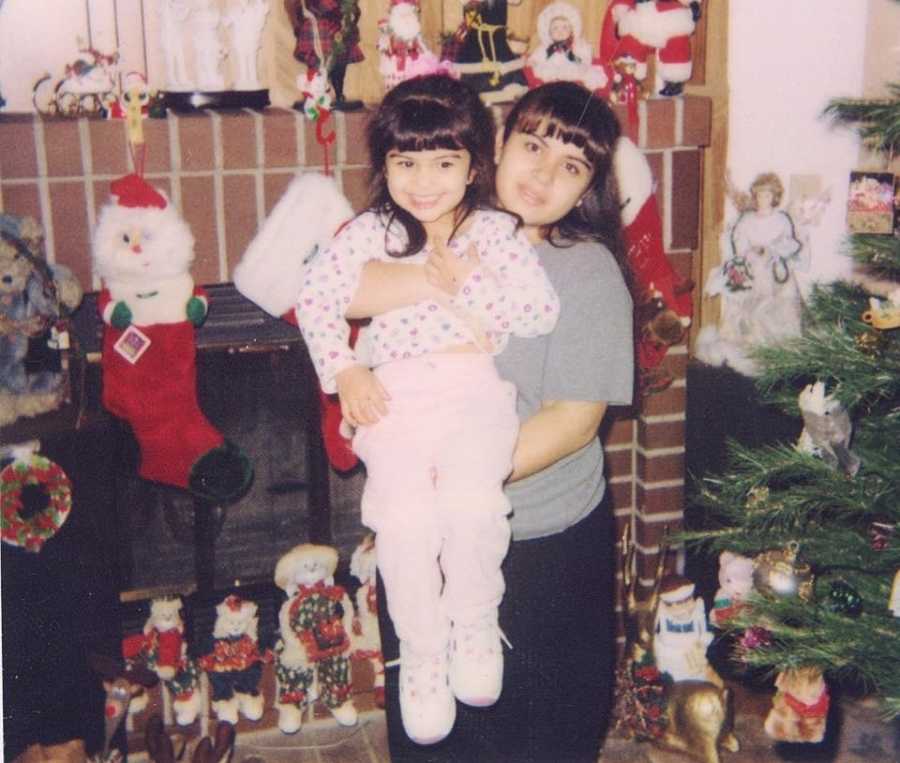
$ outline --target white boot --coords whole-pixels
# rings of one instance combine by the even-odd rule
[[[355,726],[358,720],[358,713],[352,701],[348,700],[344,703],[336,708],[329,708],[336,721],[342,726]]]
[[[414,651],[405,641],[400,641],[400,708],[404,729],[411,740],[422,745],[435,744],[447,736],[455,723],[456,713],[456,703],[448,682],[448,663],[446,647],[433,654],[421,654]]]
[[[302,723],[302,711],[297,705],[291,704],[276,704],[279,714],[278,725],[280,730],[286,734],[293,734],[300,730]]]
[[[212,709],[219,721],[227,722],[235,726],[238,722],[238,714],[239,704],[237,696],[233,696],[226,700],[212,701]]]

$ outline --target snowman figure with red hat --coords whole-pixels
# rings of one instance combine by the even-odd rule
[[[186,489],[205,500],[219,504],[235,500],[248,489],[253,471],[245,454],[209,423],[199,407],[196,390],[195,328],[206,318],[208,299],[203,289],[196,287],[190,273],[195,243],[188,225],[164,195],[135,173],[112,182],[112,198],[101,210],[93,239],[93,265],[103,284],[97,303],[105,326],[102,351],[103,403],[108,410],[130,424],[141,450],[140,477],[153,481]]]

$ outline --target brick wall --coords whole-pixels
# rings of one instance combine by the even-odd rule
[[[326,158],[316,138],[315,125],[296,112],[272,109],[264,111],[201,112],[145,121],[146,178],[167,192],[183,213],[196,238],[195,280],[201,284],[227,281],[249,242],[298,169],[323,170]],[[122,121],[48,119],[31,115],[0,114],[0,210],[20,215],[33,215],[45,228],[49,260],[70,266],[87,289],[98,288],[90,269],[90,235],[99,207],[106,201],[110,181],[131,170],[124,125]],[[668,389],[639,401],[633,408],[613,411],[604,437],[610,468],[610,482],[619,529],[630,523],[637,546],[638,575],[646,584],[651,576],[664,527],[679,528],[683,511],[686,347],[673,347],[666,361],[677,379]],[[657,197],[663,221],[664,247],[678,270],[689,278],[699,244],[703,149],[709,142],[711,105],[705,97],[686,97],[640,101],[634,137],[647,156],[657,182]],[[357,210],[365,204],[367,176],[364,130],[367,112],[335,113],[330,123],[337,135],[327,159],[345,194]]]

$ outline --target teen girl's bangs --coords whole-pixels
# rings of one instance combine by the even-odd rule
[[[411,99],[400,105],[396,112],[394,122],[388,129],[387,134],[391,136],[392,149],[401,152],[407,151],[412,152],[444,149],[461,150],[465,148],[460,139],[464,117],[455,113],[445,105],[430,99]]]
[[[602,159],[608,158],[610,152],[594,139],[590,124],[585,121],[592,113],[584,104],[575,104],[568,100],[541,98],[525,104],[517,115],[514,123],[507,128],[507,135],[516,132],[536,135],[543,138],[554,138],[581,149],[592,166],[596,168]]]

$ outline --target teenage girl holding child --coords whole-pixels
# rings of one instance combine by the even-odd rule
[[[519,232],[531,243],[560,301],[559,320],[550,334],[511,337],[493,359],[501,377],[517,387],[518,435],[506,484],[512,539],[501,571],[506,585],[497,620],[512,644],[502,664],[502,694],[488,707],[461,705],[442,742],[405,734],[404,625],[394,620],[391,605],[391,573],[380,570],[389,605],[379,610],[384,657],[400,656],[402,674],[388,670],[386,683],[389,746],[393,761],[596,762],[611,712],[614,668],[614,536],[611,505],[603,472],[603,454],[597,433],[609,405],[631,403],[633,382],[632,305],[619,260],[619,202],[610,167],[620,127],[608,106],[578,84],[557,81],[528,92],[514,107],[495,146],[496,177],[480,174],[479,181],[493,184],[497,206],[517,216]],[[343,311],[345,318],[370,317],[431,300],[457,299],[484,271],[494,251],[454,243],[459,229],[447,245],[430,246],[425,263],[372,257],[359,274],[357,289]],[[396,404],[394,388],[383,386],[355,422],[364,430],[373,418],[390,419]],[[474,645],[489,653],[501,647],[490,639],[474,638]],[[385,174],[373,150],[373,175]],[[478,321],[487,319],[472,309]]]
[[[386,588],[386,605],[400,639],[400,710],[406,734],[420,744],[433,744],[448,735],[456,716],[456,700],[481,707],[495,703],[501,691],[503,658],[497,611],[504,589],[500,566],[510,544],[509,503],[502,486],[510,472],[518,428],[515,387],[499,377],[492,357],[503,349],[510,335],[535,336],[548,333],[557,322],[558,299],[532,248],[513,215],[487,207],[493,187],[494,133],[490,116],[473,90],[449,77],[437,75],[405,81],[388,92],[368,128],[374,202],[340,231],[327,249],[308,264],[299,296],[298,321],[324,391],[338,393],[345,422],[356,428],[352,446],[366,465],[367,477],[362,499],[362,522],[376,532],[376,561]],[[423,264],[429,254],[437,251],[478,260],[453,296],[437,291],[431,298],[381,313],[363,330],[356,347],[351,349],[345,311],[357,289],[364,265],[373,259]]]

